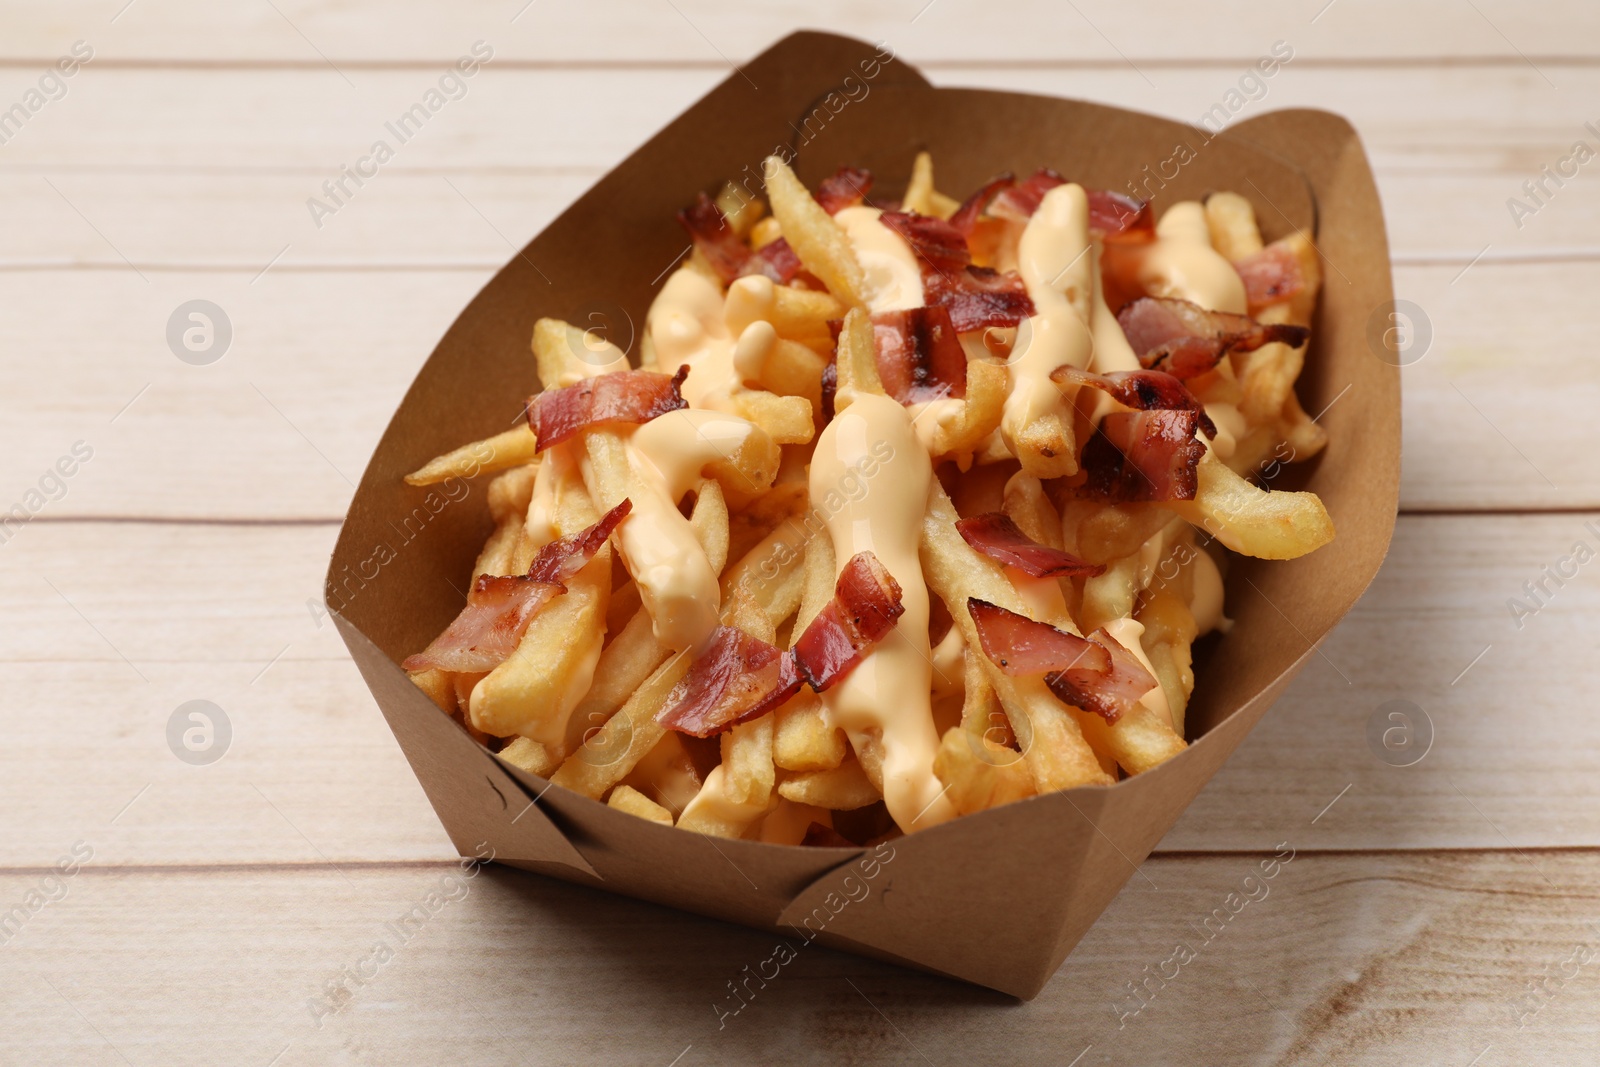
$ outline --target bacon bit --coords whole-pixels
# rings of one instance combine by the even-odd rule
[[[1199,413],[1198,428],[1209,438],[1216,438],[1216,427],[1201,403],[1178,378],[1168,373],[1152,370],[1110,372],[1101,374],[1084,371],[1068,365],[1051,372],[1051,379],[1060,385],[1077,385],[1100,389],[1124,406],[1138,410],[1184,410]]]
[[[1197,411],[1151,410],[1106,414],[1094,436],[1085,444],[1080,462],[1088,477],[1077,493],[1082,498],[1121,503],[1195,499],[1198,485],[1197,467],[1206,446],[1195,436],[1200,421]]]
[[[824,367],[821,378],[821,394],[822,422],[826,424],[832,421],[835,414],[835,400],[837,389],[837,378],[838,370],[836,358],[832,358]]]
[[[1115,722],[1158,684],[1134,654],[1124,647],[1103,628],[1091,634],[1089,639],[1109,654],[1110,668],[1106,673],[1090,675],[1084,672],[1068,670],[1046,676],[1045,683],[1060,700],[1081,710],[1101,715],[1108,724]]]
[[[814,197],[821,207],[831,215],[847,207],[859,205],[870,191],[874,180],[872,173],[866,169],[842,166],[831,176],[821,181]]]
[[[948,221],[965,236],[970,236],[980,218],[998,193],[1015,185],[1015,178],[1009,171],[993,179],[963,202]]]
[[[471,673],[492,670],[514,652],[532,618],[550,599],[567,591],[564,583],[589,563],[631,509],[631,500],[625,499],[597,522],[579,533],[542,547],[526,575],[508,576],[481,575],[474,584],[464,609],[423,652],[407,657],[401,665],[409,671],[433,669]]]
[[[1095,676],[1107,674],[1112,668],[1111,656],[1106,649],[1091,641],[978,598],[968,598],[967,605],[985,655],[1009,676],[1023,676],[1048,672],[1071,671],[1076,674]]]
[[[995,197],[989,208],[990,215],[1015,221],[1026,221],[1036,212],[1044,197],[1050,190],[1065,183],[1066,179],[1052,169],[1042,167],[1026,180],[1008,187]]]
[[[861,848],[856,843],[851,841],[836,830],[813,820],[807,827],[801,845],[809,847],[850,848]]]
[[[525,415],[537,438],[537,448],[540,452],[596,424],[607,422],[645,423],[665,413],[688,407],[679,390],[689,368],[683,365],[673,377],[642,370],[619,371],[589,378],[570,386],[545,391],[529,399]]]
[[[910,213],[885,211],[879,217],[879,221],[904,239],[918,257],[924,275],[930,270],[941,272],[959,271],[971,265],[971,257],[963,232],[951,223],[937,218]]]
[[[835,597],[818,613],[790,650],[799,674],[818,692],[823,692],[852,671],[867,648],[887,635],[904,611],[899,584],[870,550],[852,556],[837,579]]]
[[[678,212],[678,219],[690,235],[692,240],[725,285],[741,275],[751,254],[749,249],[727,221],[717,204],[704,192],[700,192],[694,204]]]
[[[1143,243],[1155,240],[1154,219],[1148,203],[1110,191],[1098,190],[1086,190],[1089,214],[1089,228],[1110,243]]]
[[[1245,285],[1248,306],[1253,313],[1263,307],[1288,301],[1305,285],[1297,257],[1286,243],[1279,241],[1268,245],[1259,252],[1235,262],[1234,266]]]
[[[924,278],[925,299],[930,303],[946,307],[957,332],[963,333],[995,327],[1013,327],[1033,315],[1035,309],[1022,278],[1015,270],[1001,273],[989,268],[970,266],[963,272],[951,275],[933,274]]]
[[[801,261],[785,238],[780,236],[750,254],[737,276],[764,275],[777,284],[787,284],[803,271]]]
[[[1265,325],[1246,316],[1207,310],[1193,303],[1177,299],[1141,297],[1119,311],[1117,318],[1130,344],[1146,368],[1159,369],[1185,380],[1211,371],[1228,352],[1249,352],[1267,343],[1280,342],[1297,348],[1308,339],[1310,331],[1304,327],[1279,324]]]
[[[733,626],[718,626],[705,650],[694,660],[687,675],[671,690],[655,720],[667,728],[696,737],[709,737],[767,713],[797,692],[803,682],[789,655]]]
[[[880,312],[873,315],[876,364],[886,392],[904,405],[944,397],[965,398],[967,360],[947,310],[939,305],[898,311]]]
[[[1104,565],[1091,564],[1064,551],[1039,544],[1027,536],[1010,517],[1001,512],[993,512],[958,520],[954,525],[965,541],[978,552],[1000,563],[1017,567],[1035,578],[1101,575],[1105,570]]]

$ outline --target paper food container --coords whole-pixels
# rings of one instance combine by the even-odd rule
[[[615,168],[508,262],[462,313],[425,364],[384,434],[350,507],[328,573],[327,600],[349,649],[455,846],[512,866],[758,928],[981,984],[1024,998],[1034,997],[1142,861],[1368,585],[1384,557],[1396,515],[1400,442],[1398,369],[1382,356],[1391,278],[1380,203],[1358,136],[1342,118],[1308,109],[1267,114],[1213,136],[1171,121],[1084,102],[1002,92],[933,88],[912,67],[867,43],[809,31],[790,36],[743,67]],[[398,661],[423,647],[462,607],[464,582],[491,526],[481,480],[459,499],[402,483],[402,476],[438,453],[507,428],[538,384],[529,345],[535,319],[549,315],[588,325],[600,313],[620,344],[619,324],[640,324],[661,277],[688,244],[674,212],[727,179],[760,174],[761,160],[782,145],[797,149],[796,170],[810,186],[844,162],[872,169],[882,195],[896,196],[918,149],[931,149],[941,189],[962,195],[998,172],[1049,166],[1087,186],[1141,191],[1156,207],[1227,188],[1251,199],[1268,241],[1298,228],[1314,234],[1329,266],[1299,397],[1329,431],[1330,445],[1313,461],[1284,469],[1273,488],[1310,488],[1322,497],[1338,528],[1333,543],[1293,563],[1235,559],[1226,586],[1234,630],[1197,648],[1195,696],[1188,712],[1189,748],[1161,767],[1109,787],[1072,789],[957,819],[874,849],[819,849],[708,839],[628,815],[513,768],[479,745],[409,682]]]

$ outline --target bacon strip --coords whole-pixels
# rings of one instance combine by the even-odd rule
[[[684,366],[673,376],[640,370],[618,371],[586,379],[571,386],[545,391],[529,399],[525,415],[536,436],[538,451],[542,451],[596,424],[607,422],[644,423],[671,411],[688,407],[679,390],[689,368]]]
[[[965,398],[967,361],[947,309],[934,306],[897,311],[880,312],[873,315],[876,364],[886,392],[904,405],[944,397]]]
[[[814,196],[817,202],[831,215],[847,207],[859,205],[870,191],[874,180],[872,173],[866,169],[842,166],[833,175],[821,181]]]
[[[693,204],[679,211],[677,217],[691,237],[692,241],[725,284],[740,276],[751,254],[750,250],[728,222],[717,204],[702,190]]]
[[[625,499],[598,522],[579,533],[544,546],[525,575],[506,576],[480,575],[473,586],[464,609],[423,652],[407,657],[401,665],[408,671],[434,669],[470,673],[492,670],[515,651],[531,620],[550,599],[567,591],[563,583],[583,568],[595,555],[631,510],[631,500]]]
[[[1109,723],[1114,723],[1158,683],[1137,658],[1102,628],[1085,639],[973,597],[967,603],[985,655],[1008,675],[1017,676],[1043,673],[1045,683],[1059,699],[1082,710],[1099,714]]]
[[[812,620],[790,651],[799,674],[818,692],[822,692],[850,673],[861,659],[865,650],[888,634],[904,611],[900,585],[871,551],[855,554],[840,572],[834,597]]]
[[[769,712],[798,691],[803,682],[787,653],[732,626],[720,626],[714,631],[707,647],[693,662],[687,675],[669,692],[662,709],[655,717],[657,722],[673,730],[704,739]]]
[[[1065,183],[1066,179],[1052,169],[1041,168],[1024,181],[1007,187],[996,196],[989,206],[989,215],[1016,221],[1026,221],[1036,212],[1044,197],[1050,190]]]
[[[1015,178],[1009,171],[993,179],[963,202],[948,221],[965,236],[970,236],[981,217],[997,194],[1015,185]]]
[[[879,221],[902,236],[917,257],[924,285],[924,299],[928,305],[946,308],[957,334],[993,327],[1013,327],[1035,312],[1024,283],[1016,272],[1001,274],[991,269],[971,265],[971,256],[963,233],[955,224],[934,218],[899,212],[884,212]]]
[[[1086,190],[1089,213],[1089,228],[1109,243],[1142,243],[1154,240],[1154,219],[1148,203],[1110,191],[1100,190]]]
[[[1057,383],[1091,387],[1104,391],[1120,404],[1138,410],[1181,410],[1197,412],[1199,429],[1209,438],[1216,437],[1216,427],[1201,403],[1178,378],[1168,373],[1152,370],[1109,372],[1101,375],[1067,365],[1051,372],[1051,379]]]
[[[1199,412],[1178,410],[1153,410],[1115,413],[1104,416],[1097,431],[1084,446],[1080,462],[1088,477],[1078,489],[1079,497],[1107,502],[1139,502],[1195,499],[1198,485],[1197,467],[1206,447],[1195,435],[1199,425]]]
[[[1063,671],[1047,676],[1044,681],[1054,694],[1065,703],[1086,711],[1099,714],[1109,723],[1114,723],[1146,694],[1156,687],[1157,681],[1134,655],[1102,628],[1091,634],[1089,639],[1110,654],[1110,670],[1104,674],[1090,676],[1078,671]]]
[[[1164,371],[1183,380],[1209,372],[1229,351],[1248,352],[1274,341],[1300,347],[1310,335],[1305,327],[1277,324],[1265,325],[1245,316],[1207,310],[1193,303],[1177,299],[1142,297],[1122,308],[1117,317],[1127,339],[1145,367]]]
[[[1104,675],[1112,669],[1112,662],[1107,650],[1091,641],[978,598],[968,598],[967,605],[985,655],[1007,675],[1018,676],[1069,670],[1087,675]]]
[[[1248,306],[1253,313],[1263,307],[1289,300],[1304,287],[1304,279],[1296,255],[1283,241],[1269,244],[1259,252],[1235,262],[1234,267],[1245,284]]]
[[[760,274],[769,278],[776,284],[788,284],[803,270],[801,261],[786,239],[781,236],[749,254],[738,276]]]
[[[1027,536],[1010,517],[1000,511],[957,520],[955,527],[966,542],[978,552],[1002,564],[1015,566],[1035,578],[1078,576],[1097,576],[1105,571],[1104,565],[1091,564],[1062,550],[1039,544]]]

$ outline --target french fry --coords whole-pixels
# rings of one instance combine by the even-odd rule
[[[790,286],[774,286],[772,304],[767,314],[767,320],[772,324],[780,339],[787,339],[803,345],[825,356],[833,350],[834,344],[829,322],[843,318],[848,306],[829,293],[795,288]]]
[[[839,767],[847,753],[846,739],[842,730],[837,727],[826,712],[819,696],[808,689],[804,689],[775,712],[775,731],[773,743],[773,763],[783,770],[799,772],[829,770]]]
[[[454,716],[458,710],[453,679],[449,673],[438,669],[408,672],[411,681],[429,697],[445,714]]]
[[[742,389],[734,392],[730,400],[737,414],[762,428],[776,444],[800,444],[810,442],[815,431],[812,403],[804,397],[781,395],[764,390]]]
[[[431,485],[453,478],[470,478],[485,473],[492,473],[532,463],[537,459],[537,443],[534,433],[525,421],[519,419],[515,426],[489,438],[461,446],[430,461],[416,471],[405,476],[405,483],[415,486]]]
[[[793,631],[796,639],[835,595],[837,576],[835,555],[830,537],[823,532],[811,537],[805,546],[802,594]]]
[[[855,810],[881,800],[881,793],[870,781],[857,760],[853,756],[834,769],[799,773],[790,775],[776,787],[780,796],[796,803],[813,805],[835,811]]]
[[[931,155],[924,150],[915,157],[910,180],[902,200],[902,210],[947,220],[959,206],[959,202],[935,190]]]
[[[928,434],[927,441],[930,454],[936,458],[942,456],[969,457],[982,447],[1000,425],[1009,384],[1008,371],[1001,365],[983,359],[968,362],[966,396],[959,401],[950,416],[941,420]]]
[[[1073,709],[1073,713],[1084,733],[1096,750],[1108,752],[1129,774],[1142,773],[1171,758],[1187,746],[1177,730],[1159,678],[1156,688],[1126,710],[1111,724],[1095,713]],[[1141,639],[1142,625],[1132,619],[1123,618],[1106,627],[1113,638],[1136,657],[1154,677],[1157,673],[1145,654]]]
[[[716,205],[733,231],[741,237],[747,236],[764,213],[764,204],[742,187],[732,182],[725,182],[715,199]]]
[[[851,306],[865,305],[865,276],[845,234],[782,160],[773,155],[765,161],[765,181],[773,215],[782,227],[782,232],[807,270],[820,279],[832,294]]]
[[[1036,795],[1033,779],[1019,754],[1010,749],[995,744],[982,735],[973,736],[960,727],[953,727],[945,732],[933,763],[934,774],[946,788],[945,795],[960,814],[966,815]]]
[[[1182,736],[1185,710],[1194,685],[1192,666],[1192,646],[1197,634],[1195,619],[1186,602],[1164,586],[1153,586],[1142,599],[1135,618],[1145,627],[1141,640],[1144,650],[1165,695],[1175,732]]]
[[[478,577],[485,574],[500,575],[512,573],[513,560],[522,531],[522,520],[513,514],[498,522],[475,562],[471,582],[475,582]]]
[[[1110,781],[1074,719],[1038,677],[1008,677],[985,658],[985,670],[1002,703],[1039,793],[1088,784],[1103,784]],[[953,527],[958,515],[941,487],[934,484],[923,524],[921,558],[927,584],[945,603],[957,625],[961,626],[970,654],[981,655],[981,643],[966,604],[974,596],[1025,615],[1028,609],[997,563],[972,550]]]
[[[587,738],[563,763],[551,778],[551,782],[597,800],[627,774],[666,735],[666,728],[654,721],[671,689],[687,674],[693,656],[681,651],[662,663],[632,694],[617,712]]]
[[[1260,251],[1263,244],[1252,205],[1241,195],[1230,192],[1216,192],[1205,198],[1204,214],[1211,243],[1218,253],[1230,261],[1237,261]]]
[[[1116,505],[1091,505],[1076,526],[1076,555],[1091,563],[1107,564],[1130,556],[1171,522],[1171,514],[1158,504],[1133,503]]]
[[[611,372],[628,370],[630,366],[623,351],[596,333],[579,328],[561,320],[543,317],[535,323],[532,346],[539,378],[546,390],[573,385],[584,379]]]
[[[726,795],[736,803],[765,805],[775,784],[775,772],[773,756],[774,715],[768,714],[753,721],[736,725],[721,737],[721,768],[727,780]]]
[[[1205,530],[1227,547],[1242,554],[1265,559],[1286,560],[1300,557],[1330,542],[1334,535],[1333,523],[1318,496],[1308,492],[1265,491],[1233,472],[1208,449],[1198,464],[1198,486],[1195,500],[1169,502],[1164,505],[1191,523]]]
[[[748,235],[752,249],[759,250],[782,236],[781,227],[775,218],[766,216],[757,221],[752,227]]]
[[[702,785],[702,777],[691,755],[682,742],[681,736],[668,731],[637,763],[620,783],[638,791],[676,816],[694,799]]]
[[[1139,594],[1154,577],[1156,566],[1164,555],[1170,538],[1177,536],[1184,527],[1183,522],[1174,520],[1168,512],[1167,522],[1134,552],[1110,564],[1104,573],[1085,579],[1079,617],[1085,632],[1091,632],[1113,621],[1132,614]]]
[[[1063,543],[1060,517],[1046,495],[1041,480],[1020,470],[1008,480],[1003,491],[1003,510],[1031,540],[1059,550]]]
[[[806,399],[813,411],[821,411],[821,379],[827,363],[825,358],[801,343],[780,337],[763,363],[758,381],[763,388],[780,396]]]
[[[545,745],[524,737],[518,737],[511,740],[498,754],[500,758],[529,773],[542,778],[547,778],[559,764],[559,760],[553,756]]]
[[[690,526],[705,552],[712,571],[719,575],[727,564],[729,549],[729,512],[721,486],[715,479],[704,479],[697,488],[695,503],[689,522]]]
[[[518,735],[535,740],[559,754],[565,742],[569,717],[589,688],[602,651],[606,613],[612,585],[610,545],[605,546],[576,574],[565,581],[566,592],[550,601],[529,623],[515,651],[489,673],[473,690],[468,713],[474,726],[498,737]],[[570,536],[598,521],[599,515],[575,470],[557,479],[555,513],[558,536]]]
[[[770,549],[773,559],[802,551],[806,533],[798,520],[810,504],[805,482],[779,482],[746,507],[730,515],[730,558],[742,561],[758,544],[777,535]]]
[[[886,395],[877,366],[873,326],[868,311],[860,307],[852,309],[845,315],[838,338],[837,357],[837,385],[834,403],[835,414],[847,409],[856,396],[863,394]]]
[[[673,825],[673,814],[667,809],[626,784],[619,784],[612,791],[607,800],[608,806],[650,821],[669,826]]]
[[[497,522],[510,518],[520,518],[526,515],[532,499],[538,471],[543,464],[529,464],[509,469],[489,482],[486,495],[489,512]]]

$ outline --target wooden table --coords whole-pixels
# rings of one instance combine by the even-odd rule
[[[1600,792],[1593,694],[1600,469],[1580,443],[1600,407],[1592,293],[1600,283],[1600,162],[1526,193],[1580,141],[1600,149],[1600,8],[1575,2],[1315,0],[1276,5],[1174,3],[879,3],[668,0],[604,6],[540,2],[77,0],[4,6],[0,109],[20,100],[81,39],[94,55],[0,145],[1,504],[33,515],[0,529],[5,744],[0,750],[0,912],[23,910],[0,934],[0,1062],[21,1064],[776,1063],[1592,1064],[1600,1037]],[[1346,113],[1363,132],[1388,208],[1397,289],[1431,324],[1406,368],[1403,506],[1389,562],[1369,593],[1032,1004],[816,949],[721,1030],[712,1006],[742,966],[770,952],[768,936],[511,872],[488,869],[379,966],[370,953],[390,922],[439,886],[455,855],[316,598],[350,489],[398,398],[452,316],[508,256],[594,178],[756,50],[800,24],[885,40],[939,82],[1076,95],[1197,121],[1279,40],[1294,56],[1239,113],[1308,105]],[[319,229],[305,205],[479,39],[494,48],[486,67]],[[1283,874],[1139,1014],[1119,1023],[1113,1004],[1280,842],[1295,852]],[[1426,712],[1434,741],[1415,766],[1388,766],[1368,744],[1373,713],[1399,699]],[[174,357],[168,319],[197,298],[224,309],[232,338],[222,358],[197,366]],[[230,733],[209,765],[177,759],[168,724],[193,699],[222,708]],[[348,969],[359,976],[332,1015],[309,1008]]]

